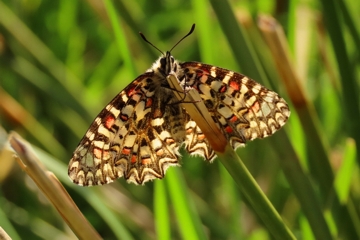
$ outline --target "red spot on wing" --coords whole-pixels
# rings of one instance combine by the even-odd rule
[[[104,158],[108,158],[110,153],[109,151],[105,150],[103,150],[103,156]]]
[[[149,158],[144,158],[143,160],[142,158],[142,163],[143,165],[150,164],[151,163],[151,159]]]
[[[128,120],[128,116],[127,116],[123,114],[121,114],[120,117],[123,121],[127,121]]]
[[[98,159],[108,158],[109,155],[109,151],[98,148],[94,148],[93,151],[94,156]]]
[[[200,78],[201,77],[203,76],[203,71],[199,71],[201,70],[197,71],[196,72],[196,76]]]
[[[210,71],[209,71],[208,67],[202,65],[200,68],[203,72],[203,74],[205,74],[209,75]]]
[[[160,149],[156,151],[156,155],[158,156],[162,156],[164,154],[164,150]]]
[[[208,75],[202,75],[200,79],[200,80],[202,83],[206,83],[206,82],[208,79]]]
[[[233,130],[230,126],[226,126],[225,129],[226,132],[228,133],[232,133],[233,131]]]
[[[196,70],[196,76],[200,78],[201,77],[206,77],[211,73],[207,70],[209,69],[203,68],[198,69],[200,70]]]
[[[235,81],[230,81],[229,84],[229,86],[233,88],[234,90],[239,91],[240,90],[240,86],[239,83],[238,83]]]
[[[227,87],[226,86],[222,86],[219,90],[220,93],[224,93],[226,91]]]
[[[137,155],[132,155],[131,159],[131,163],[136,163],[137,159]]]
[[[237,116],[233,115],[229,120],[231,122],[236,122],[238,120]]]
[[[129,155],[131,151],[130,150],[130,149],[124,147],[122,150],[122,154]]]
[[[258,101],[256,101],[251,107],[251,108],[256,114],[260,109],[260,105]]]
[[[152,98],[147,98],[146,102],[146,106],[147,108],[151,106],[153,102]]]
[[[115,120],[114,116],[110,115],[106,117],[105,122],[104,124],[107,129],[110,129],[113,125],[115,121]]]
[[[197,139],[200,140],[204,140],[205,139],[205,135],[202,133],[200,134],[198,134]]]
[[[94,156],[99,159],[103,158],[102,157],[102,150],[98,148],[94,148],[93,151]]]
[[[139,91],[135,88],[138,86],[135,85],[133,86],[132,87],[128,89],[127,94],[128,97],[130,97]]]

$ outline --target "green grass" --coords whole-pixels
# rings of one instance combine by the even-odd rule
[[[168,50],[196,23],[195,32],[171,52],[179,60],[204,62],[243,73],[279,93],[290,105],[292,113],[283,130],[268,138],[251,142],[237,152],[267,197],[281,217],[280,221],[299,239],[326,239],[330,238],[360,239],[360,227],[359,148],[360,144],[359,72],[360,21],[357,15],[360,4],[357,0],[337,1],[290,1],[288,5],[277,5],[280,1],[186,1],[69,1],[16,1],[2,0],[0,4],[0,125],[7,132],[15,130],[36,147],[36,152],[44,165],[58,177],[85,216],[102,237],[109,239],[268,239],[279,234],[279,230],[269,229],[261,214],[263,205],[254,206],[241,189],[235,170],[231,176],[217,159],[212,165],[183,151],[182,167],[169,169],[164,179],[148,183],[144,186],[135,186],[120,179],[109,186],[82,188],[71,183],[67,176],[67,165],[73,151],[93,119],[111,99],[135,78],[149,68],[159,53],[141,39],[138,32],[143,32],[151,42],[163,51]],[[74,237],[56,210],[18,166],[6,167],[14,161],[5,150],[1,151],[6,135],[0,130],[0,226],[14,239],[45,239],[51,236]],[[258,15],[264,13],[273,16],[285,30],[291,67],[284,62],[279,68],[256,24]],[[305,94],[301,102],[294,101],[295,92],[284,86],[295,83],[295,79],[284,80],[283,71],[294,70]]]

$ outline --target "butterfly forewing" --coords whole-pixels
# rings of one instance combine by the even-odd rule
[[[95,119],[76,149],[69,164],[69,176],[74,183],[84,186],[100,185],[109,183],[118,178],[123,177],[128,181],[139,185],[150,180],[163,178],[168,167],[178,165],[180,156],[179,149],[182,144],[190,154],[202,156],[205,160],[212,161],[216,156],[205,135],[182,106],[167,83],[166,77],[170,74],[175,74],[184,90],[191,88],[196,89],[199,93],[212,118],[234,149],[244,145],[246,141],[271,135],[285,124],[290,114],[288,107],[285,101],[274,92],[269,90],[245,76],[222,68],[195,62],[187,62],[179,64],[168,51],[164,56],[160,57],[147,72],[141,75],[116,96],[101,112]]]
[[[178,149],[183,140],[183,133],[179,135],[176,131],[181,132],[185,127],[176,127],[178,120],[183,118],[179,103],[170,107],[166,103],[170,103],[172,99],[164,99],[153,82],[153,74],[147,73],[142,75],[129,85],[110,102],[95,119],[74,153],[69,165],[69,176],[74,183],[84,186],[99,185],[110,183],[115,179],[123,176],[130,182],[141,184],[149,180],[163,177],[168,166],[178,165]]]

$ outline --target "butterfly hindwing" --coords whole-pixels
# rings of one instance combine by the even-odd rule
[[[194,120],[193,121],[187,113],[186,112],[187,117],[185,120],[186,137],[185,146],[186,150],[192,155],[197,155],[202,157],[206,160],[210,162],[216,158],[215,152],[214,151],[210,145],[205,135],[199,127]]]
[[[252,140],[258,138],[263,138],[271,135],[283,126],[291,113],[284,99],[280,98],[277,93],[269,90],[253,80],[241,74],[221,68],[196,62],[186,62],[180,64],[186,77],[187,85],[195,88],[198,92],[213,119],[230,142],[234,149],[245,144],[246,140]]]

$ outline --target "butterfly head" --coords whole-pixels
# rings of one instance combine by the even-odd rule
[[[187,34],[176,43],[171,49],[171,50],[166,52],[166,54],[165,54],[158,48],[146,39],[144,35],[145,34],[139,33],[143,40],[149,44],[161,53],[162,53],[162,55],[154,64],[151,69],[147,70],[149,71],[153,71],[158,72],[165,77],[170,73],[173,72],[177,72],[179,68],[177,62],[171,54],[171,51],[184,39],[188,36],[191,35],[195,28],[195,24],[193,24],[188,34]]]
[[[178,69],[178,64],[176,60],[174,58],[168,50],[165,55],[159,58],[156,64],[156,70],[160,72],[165,77],[170,74],[169,73],[173,72],[176,73]]]

